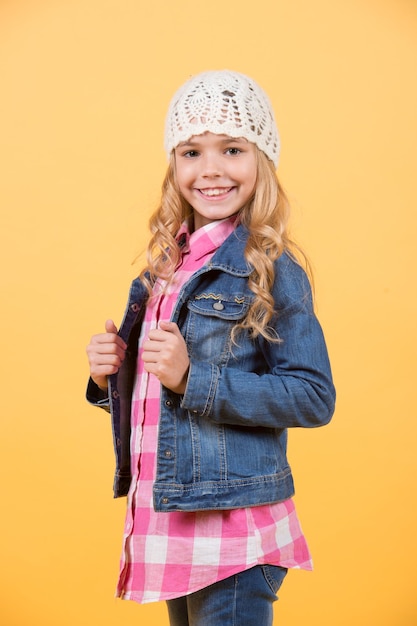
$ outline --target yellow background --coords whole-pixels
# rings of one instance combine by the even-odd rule
[[[279,174],[293,202],[293,232],[312,258],[316,274],[317,308],[326,334],[338,391],[337,411],[333,423],[324,429],[291,432],[289,453],[296,479],[298,509],[314,556],[315,573],[295,572],[289,574],[276,609],[276,624],[322,626],[411,626],[417,624],[415,479],[416,475],[416,278],[417,3],[413,0],[274,0],[244,1],[154,0],[0,0],[1,397],[1,540],[0,625],[5,626],[43,626],[167,624],[164,603],[144,606],[114,600],[125,502],[112,500],[113,453],[108,418],[83,401],[88,369],[84,346],[109,316],[120,322],[129,282],[139,268],[130,264],[147,240],[147,220],[158,198],[166,163],[162,145],[164,115],[172,93],[189,75],[205,69],[230,68],[252,75],[271,95],[283,143]]]

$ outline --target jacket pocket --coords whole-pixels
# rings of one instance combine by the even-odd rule
[[[220,293],[218,294],[210,292],[211,293],[203,293],[194,295],[193,299],[188,302],[188,310],[200,315],[219,318],[225,320],[238,321],[244,318],[248,310],[250,302],[242,295],[236,294],[230,297]]]
[[[190,357],[200,360],[220,365],[226,363],[231,353],[231,335],[234,325],[244,319],[247,313],[250,303],[243,295],[236,294],[232,296],[226,296],[220,293],[207,292],[194,295],[187,303],[187,316],[185,332],[185,336]]]

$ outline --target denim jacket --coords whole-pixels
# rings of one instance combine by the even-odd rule
[[[286,252],[275,263],[276,276],[272,292],[277,314],[272,325],[282,342],[273,343],[261,338],[252,338],[245,330],[238,334],[234,344],[231,339],[232,327],[244,317],[254,297],[248,286],[248,278],[252,270],[243,257],[248,231],[239,225],[217,251],[208,263],[195,273],[181,291],[171,320],[177,323],[186,342],[191,361],[185,395],[178,395],[162,386],[161,393],[156,478],[154,485],[154,508],[158,511],[192,511],[208,509],[230,509],[283,501],[294,494],[293,478],[286,454],[288,428],[321,426],[329,422],[334,410],[335,394],[327,351],[321,328],[313,310],[310,286],[303,270]],[[109,393],[102,392],[90,379],[87,391],[87,400],[111,412],[116,462],[114,497],[126,495],[131,481],[130,452],[130,412],[139,334],[147,299],[147,291],[137,278],[131,285],[128,303],[119,333],[128,346],[125,359],[118,373],[109,377]]]

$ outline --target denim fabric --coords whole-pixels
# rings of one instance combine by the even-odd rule
[[[167,601],[168,610],[170,621],[170,626],[219,626],[272,626],[273,620],[273,604],[277,599],[277,593],[285,577],[287,570],[279,566],[259,565],[214,584],[190,595]]]
[[[327,351],[321,328],[313,310],[310,287],[303,269],[285,253],[275,263],[276,277],[272,293],[277,313],[273,326],[281,340],[279,344],[251,338],[247,332],[239,333],[236,346],[230,339],[233,325],[243,318],[254,296],[247,284],[251,271],[243,256],[247,235],[246,230],[240,225],[217,251],[208,264],[196,272],[180,293],[172,318],[178,325],[186,341],[190,359],[190,368],[186,390],[182,397],[162,387],[156,479],[154,489],[154,508],[159,511],[218,509],[238,508],[286,500],[294,494],[292,475],[286,456],[288,427],[319,427],[330,420],[334,410],[335,394]],[[115,497],[126,495],[130,482],[130,404],[137,357],[137,343],[147,295],[139,280],[134,280],[120,333],[128,345],[126,358],[118,374],[109,377],[109,393],[107,398],[90,380],[87,392],[87,400],[111,411],[116,458]]]

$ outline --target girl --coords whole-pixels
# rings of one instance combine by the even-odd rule
[[[281,144],[268,98],[252,79],[232,71],[212,71],[191,78],[173,97],[166,120],[165,145],[170,164],[163,184],[161,205],[152,217],[147,269],[133,282],[125,315],[119,332],[111,320],[106,321],[104,333],[93,336],[87,349],[91,375],[87,392],[88,401],[111,411],[116,458],[115,497],[128,495],[125,529],[117,596],[143,603],[166,599],[171,626],[248,625],[271,626],[273,601],[289,567],[311,569],[311,558],[294,509],[292,475],[286,456],[287,428],[326,425],[333,414],[335,395],[325,342],[313,310],[310,285],[287,233],[288,202],[275,174]]]

